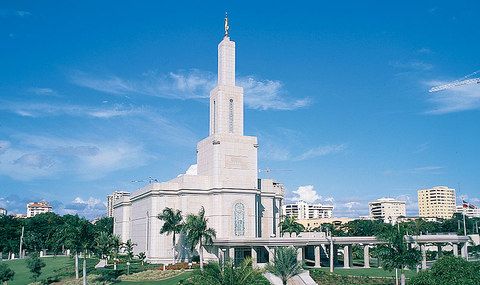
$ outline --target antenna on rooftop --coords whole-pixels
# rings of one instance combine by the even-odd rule
[[[154,182],[158,182],[158,179],[154,178],[152,178],[151,176],[147,179],[149,180],[133,180],[130,182],[149,182],[147,183],[152,184]]]

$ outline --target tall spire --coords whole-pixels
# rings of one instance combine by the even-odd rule
[[[230,27],[229,28],[228,22],[227,11],[225,14],[225,18],[224,22],[226,23],[224,23],[225,29],[225,37],[228,37],[228,31]]]

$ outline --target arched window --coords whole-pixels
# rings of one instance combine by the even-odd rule
[[[235,236],[244,236],[245,234],[245,208],[243,204],[241,203],[236,203],[234,209],[234,232]]]
[[[213,133],[217,132],[216,131],[216,103],[214,99],[213,104]]]
[[[233,105],[233,99],[230,99],[229,104],[229,132],[232,133],[233,133],[233,110],[234,106]]]

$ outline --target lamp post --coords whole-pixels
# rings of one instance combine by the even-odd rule
[[[127,266],[127,275],[129,275],[129,271],[130,263],[128,260],[126,264]]]
[[[223,248],[221,249],[223,257],[222,268],[222,272],[224,271],[224,267],[226,260],[226,248]]]

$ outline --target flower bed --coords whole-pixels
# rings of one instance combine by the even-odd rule
[[[135,273],[128,275],[123,275],[118,277],[117,279],[123,281],[153,281],[173,277],[180,274],[184,272],[183,270],[170,270],[166,271],[158,270],[147,270],[141,272]]]
[[[189,264],[185,262],[181,263],[177,263],[173,265],[170,265],[166,266],[166,269],[169,270],[175,270],[186,269],[190,269],[190,268]],[[197,268],[200,267],[200,264],[194,264],[190,267],[193,268]],[[163,270],[163,267],[159,267],[159,270]]]

